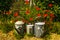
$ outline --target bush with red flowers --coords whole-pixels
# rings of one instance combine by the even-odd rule
[[[29,0],[25,0],[25,4],[29,4]]]
[[[18,12],[15,12],[14,15],[14,17],[17,17],[18,16]]]
[[[59,20],[60,21],[60,5],[56,3],[56,1],[53,1],[53,0],[50,1],[50,0],[33,0],[32,3],[31,0],[25,0],[23,1],[23,0],[21,0],[20,2],[15,2],[10,10],[6,12],[6,11],[2,12],[0,16],[0,24],[3,24],[3,26],[5,26],[5,23],[8,23],[10,27],[11,26],[11,24],[14,24],[17,20],[22,20],[23,22],[28,24],[28,23],[35,23],[35,22],[45,22],[46,24],[45,26],[46,26],[46,29],[45,30],[50,30],[53,29],[52,25],[53,26],[54,23],[53,22],[55,22],[56,20]],[[49,32],[49,31],[46,31]],[[7,25],[6,26],[7,26]],[[13,25],[14,26],[14,25]]]

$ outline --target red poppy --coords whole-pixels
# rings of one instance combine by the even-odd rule
[[[54,18],[50,18],[50,21],[54,20],[52,19]]]
[[[14,15],[14,17],[17,17],[18,16],[18,12],[15,12]]]
[[[36,10],[39,11],[41,9],[38,7],[36,7]]]
[[[30,10],[26,10],[26,11],[27,16],[30,12]]]
[[[25,24],[25,20],[23,19],[22,20]]]
[[[22,19],[22,21],[25,23],[30,23],[26,20]]]
[[[50,17],[54,18],[54,14],[52,13],[50,13]]]
[[[25,21],[26,23],[30,23],[26,20]]]
[[[40,13],[36,15],[39,17],[42,15]]]
[[[25,1],[25,4],[29,4],[29,1]]]
[[[44,17],[47,17],[48,15],[49,14],[44,14]]]
[[[30,18],[30,21],[34,20],[32,19],[34,18]]]
[[[45,12],[49,12],[51,10],[45,10]]]
[[[52,7],[54,5],[51,3],[47,5],[50,7]]]
[[[10,15],[10,11],[7,11],[6,14],[9,15]]]

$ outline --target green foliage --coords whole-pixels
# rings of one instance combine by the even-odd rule
[[[56,0],[33,0],[33,2],[32,3],[34,2],[35,3],[35,5],[34,4],[32,4],[33,5],[31,8],[29,4],[27,5],[27,4],[25,4],[25,1],[22,0],[18,2],[16,2],[13,4],[13,0],[2,0],[0,1],[0,10],[1,12],[0,13],[2,14],[0,15],[0,20],[2,23],[0,23],[0,28],[3,32],[8,33],[10,31],[14,29],[14,22],[16,22],[16,20],[22,20],[23,21],[24,20],[25,23],[27,23],[28,22],[29,23],[30,22],[30,23],[34,23],[38,21],[40,22],[40,21],[47,21],[47,24],[45,25],[45,31],[46,31],[46,33],[49,33],[51,31],[52,32],[60,33],[60,29],[59,28],[60,28],[60,26],[59,25],[60,23],[57,22],[56,24],[53,25],[53,18],[55,22],[57,20],[57,21],[60,21],[60,3],[59,3],[59,0],[57,1]],[[10,12],[9,10],[10,10],[11,6],[12,6],[12,12],[7,14],[4,12],[9,11]],[[22,37],[17,33],[15,34],[18,39]],[[53,17],[53,15],[51,15],[52,17],[50,17],[50,13],[54,14],[55,17]],[[13,21],[13,23],[11,24],[10,21]],[[52,29],[50,29],[50,26],[52,26]],[[28,11],[26,15],[26,11]],[[37,14],[41,14],[37,16]],[[18,12],[15,14],[15,12]],[[36,9],[38,9],[37,11]],[[45,18],[44,16],[46,16]],[[52,18],[52,20],[50,20]],[[51,23],[49,23],[51,21]],[[15,14],[15,17],[14,14]],[[36,7],[38,7],[36,8]],[[46,10],[48,10],[46,11]],[[16,16],[16,15],[18,15]],[[38,16],[40,16],[38,17]],[[58,24],[56,25],[56,24]],[[20,37],[18,38],[18,37]],[[50,4],[50,5],[49,4]],[[12,5],[13,5],[13,6]],[[45,14],[45,15],[44,15]],[[47,15],[46,14],[47,14]],[[31,19],[30,19],[31,18]],[[54,19],[55,18],[55,19]],[[48,22],[49,21],[49,22]]]
[[[54,22],[54,25],[52,29],[52,32],[59,34],[60,34],[60,22]]]
[[[0,24],[0,30],[1,30],[5,33],[7,33],[14,29],[14,28],[13,24],[10,24],[6,22],[4,24]]]
[[[0,0],[0,11],[8,11],[12,5],[13,1],[14,0]]]
[[[25,36],[22,36],[19,34],[18,33],[14,28],[14,34],[17,39],[18,40],[19,40]]]
[[[44,40],[49,40],[51,38],[50,35],[51,34],[47,34],[44,36]]]

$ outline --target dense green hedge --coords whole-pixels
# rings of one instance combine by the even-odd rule
[[[0,11],[8,11],[12,5],[14,1],[15,0],[0,0]]]

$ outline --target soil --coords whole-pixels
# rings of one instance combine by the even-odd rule
[[[6,34],[4,33],[0,30],[0,40],[17,40],[13,33],[15,31],[10,31],[10,32]],[[55,33],[51,33],[50,37],[51,38],[47,40],[60,40],[60,35]],[[22,39],[19,40],[44,40],[44,38],[40,38],[32,37],[24,36],[24,38]]]

